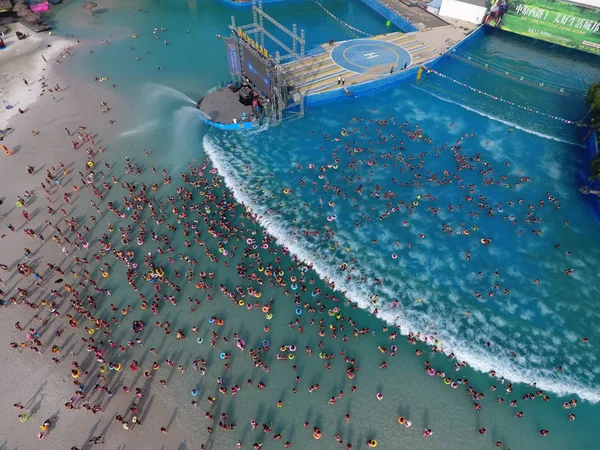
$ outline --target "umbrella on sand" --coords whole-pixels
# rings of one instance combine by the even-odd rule
[[[93,16],[93,10],[97,5],[96,3],[89,1],[91,2],[87,2],[82,5],[82,9],[89,9]]]

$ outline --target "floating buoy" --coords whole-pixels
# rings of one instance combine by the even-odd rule
[[[385,23],[386,27],[390,27],[392,24],[390,20],[387,20]]]

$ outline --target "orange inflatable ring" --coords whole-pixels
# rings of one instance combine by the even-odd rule
[[[262,308],[262,312],[264,313],[268,313],[270,308],[267,306],[263,306]]]
[[[321,437],[322,435],[320,431],[316,430],[314,431],[313,432],[313,438],[317,440],[321,439]]]

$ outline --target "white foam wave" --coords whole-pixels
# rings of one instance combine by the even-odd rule
[[[481,337],[474,335],[476,327],[469,327],[461,332],[455,319],[447,317],[443,330],[435,319],[439,313],[427,304],[411,304],[427,296],[417,280],[411,278],[403,281],[402,289],[408,305],[395,309],[380,307],[377,317],[392,325],[399,325],[401,333],[406,335],[411,330],[432,333],[441,340],[445,349],[453,351],[459,359],[466,361],[475,370],[486,373],[494,369],[497,375],[513,382],[529,384],[535,382],[539,388],[561,396],[576,394],[581,398],[593,403],[600,402],[600,390],[591,387],[577,379],[567,379],[551,369],[530,368],[533,362],[538,368],[544,364],[545,360],[535,361],[535,353],[519,340],[520,333],[516,332],[511,335],[515,338],[511,344],[519,355],[527,354],[527,359],[522,356],[511,358],[490,352],[484,348],[473,345],[474,341]],[[279,245],[286,246],[300,261],[311,266],[322,279],[335,282],[336,289],[344,293],[348,299],[363,309],[373,312],[375,307],[369,299],[372,294],[370,287],[365,284],[351,283],[337,271],[337,265],[328,260],[320,260],[314,247],[309,246],[290,231],[286,222],[269,213],[268,207],[253,200],[253,196],[244,186],[244,180],[239,174],[241,170],[230,162],[210,135],[205,135],[203,142],[204,151],[220,174],[238,202],[252,211],[260,224],[276,241]],[[497,320],[488,319],[493,325],[488,324],[485,316],[478,311],[474,311],[473,321],[487,329],[506,324]],[[398,286],[381,286],[378,291],[381,298],[398,298]],[[376,270],[387,263],[375,254],[373,260]],[[438,303],[434,297],[436,293],[429,293],[428,301]],[[580,377],[586,380],[587,372]]]

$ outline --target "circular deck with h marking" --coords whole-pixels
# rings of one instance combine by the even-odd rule
[[[401,46],[385,41],[366,39],[357,39],[339,43],[331,52],[331,59],[339,66],[350,71],[357,73],[389,74],[392,68],[397,69],[401,69],[411,64],[412,60],[410,53]]]

